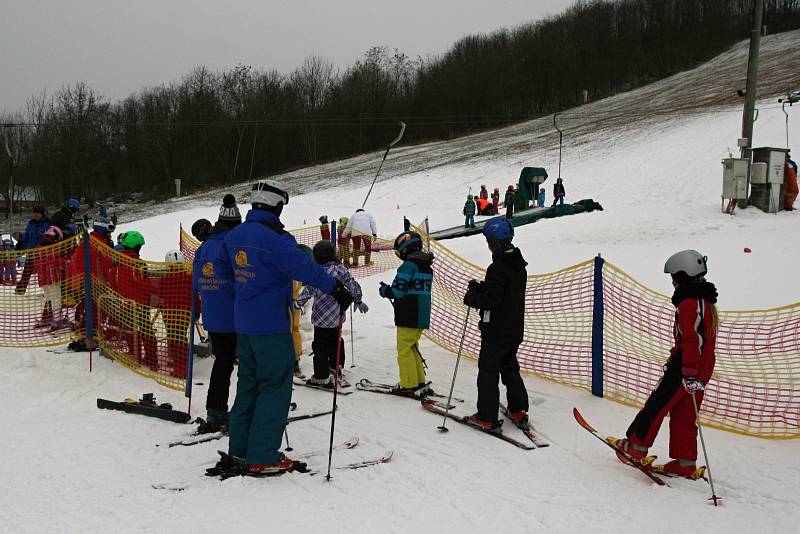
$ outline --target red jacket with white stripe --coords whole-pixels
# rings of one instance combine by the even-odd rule
[[[674,345],[671,351],[671,358],[680,357],[684,375],[692,375],[692,370],[696,370],[696,378],[706,384],[711,377],[715,363],[716,330],[713,317],[711,302],[700,297],[686,297],[676,307],[674,327]]]

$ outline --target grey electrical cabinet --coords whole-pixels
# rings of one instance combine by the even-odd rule
[[[788,148],[763,147],[752,149],[752,159],[754,164],[761,163],[766,164],[766,175],[763,183],[751,182],[751,190],[750,203],[768,213],[776,213],[783,209],[784,199],[785,165]]]
[[[722,160],[723,170],[723,178],[722,199],[747,199],[748,160],[743,158],[727,158]]]

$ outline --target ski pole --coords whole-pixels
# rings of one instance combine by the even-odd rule
[[[446,432],[450,430],[446,428],[446,424],[450,406],[460,360],[470,314],[471,308],[467,308],[467,312],[464,324],[456,361],[453,376],[449,393],[445,409],[445,413],[442,425],[437,427],[442,432]]]
[[[339,380],[340,364],[342,340],[342,325],[346,314],[341,314],[339,320],[338,329],[335,370],[333,386],[333,401],[331,426],[329,446],[328,463],[326,478],[327,482],[331,480],[331,467],[333,446],[335,422],[337,407],[336,403],[337,399]]]
[[[287,427],[286,426],[284,431],[286,444],[285,450],[287,451],[291,451],[293,450],[291,446],[290,445],[289,440]]]
[[[354,310],[353,312],[354,304],[350,311],[350,329],[351,351],[351,368],[355,367],[354,349],[353,324]]]
[[[709,484],[712,492],[712,495],[709,500],[713,500],[715,506],[719,506],[717,501],[721,498],[716,496],[707,453],[699,417],[699,413],[694,390],[691,393],[692,402],[696,417],[696,422],[706,465],[706,470],[708,473]]]
[[[361,208],[365,208],[364,207],[367,201],[376,182],[378,176],[386,159],[391,148],[402,139],[406,126],[404,122],[399,122],[400,131],[397,137],[392,141],[388,145],[380,165],[366,196],[362,204]]]

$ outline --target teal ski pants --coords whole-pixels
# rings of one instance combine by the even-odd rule
[[[238,369],[238,381],[236,397],[229,416],[229,455],[246,459],[249,464],[268,464],[278,461],[292,394],[292,379],[296,359],[291,333],[270,335],[237,335]]]

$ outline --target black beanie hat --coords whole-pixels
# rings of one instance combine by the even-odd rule
[[[237,206],[234,195],[229,193],[224,196],[222,205],[220,209],[219,218],[220,221],[225,222],[242,223],[241,215]]]

